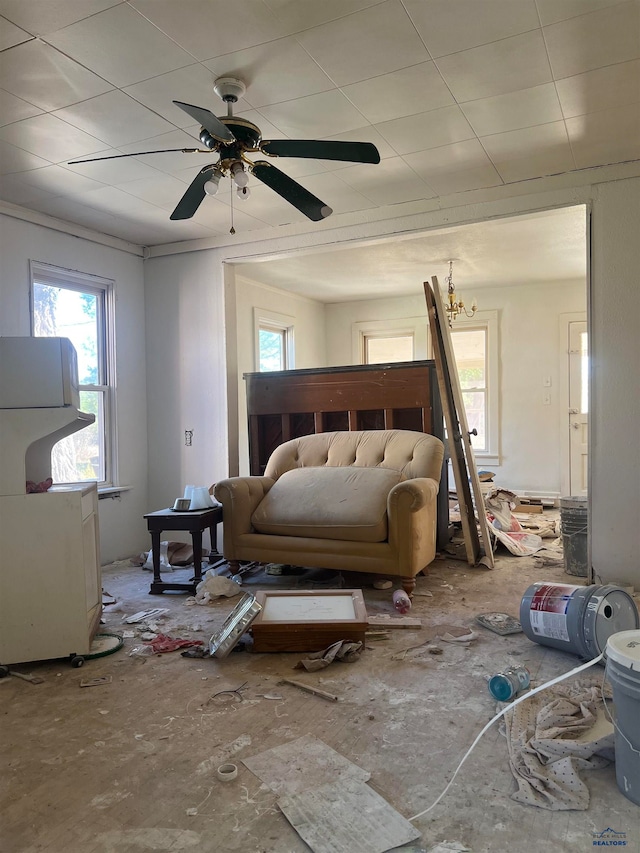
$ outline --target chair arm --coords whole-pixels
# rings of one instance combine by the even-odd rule
[[[387,509],[390,520],[399,512],[407,512],[414,513],[436,500],[439,489],[439,485],[436,480],[429,478],[414,478],[400,482],[390,490],[387,501]]]
[[[252,532],[251,518],[253,513],[261,501],[274,484],[275,480],[271,478],[262,476],[247,476],[230,478],[217,482],[214,489],[214,496],[223,506],[223,520],[224,550],[225,556],[233,552],[233,543],[238,535]]]

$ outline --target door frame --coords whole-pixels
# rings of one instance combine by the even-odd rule
[[[588,334],[589,332],[588,310],[580,312],[567,312],[559,315],[559,350],[561,361],[558,372],[559,382],[559,423],[561,474],[561,496],[570,496],[571,470],[571,457],[570,436],[568,424],[569,400],[569,339],[570,323],[575,322],[586,322]],[[591,458],[589,452],[588,465],[590,470]],[[590,411],[587,418],[588,424],[590,419]]]

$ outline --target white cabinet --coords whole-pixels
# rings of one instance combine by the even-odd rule
[[[97,492],[95,483],[81,486],[54,487],[46,493],[9,495],[0,495],[0,665],[88,654],[101,616],[101,586],[98,535]]]

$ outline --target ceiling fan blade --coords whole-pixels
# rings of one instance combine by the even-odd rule
[[[272,189],[311,220],[318,221],[327,217],[333,212],[331,208],[307,190],[301,185],[271,164],[265,161],[257,161],[251,171],[257,178]]]
[[[215,116],[207,109],[174,100],[173,103],[188,114],[197,121],[216,139],[225,143],[233,143],[236,139],[229,129]]]
[[[380,162],[380,155],[374,144],[366,142],[353,142],[280,139],[278,140],[269,140],[261,144],[261,150],[267,154],[286,157],[311,158],[376,164]]]
[[[160,153],[204,153],[211,154],[210,149],[186,148],[179,149],[163,149],[139,152],[127,154],[114,155],[70,161],[66,165],[70,165],[94,162],[115,159],[139,156]]]
[[[189,186],[170,216],[170,220],[182,220],[191,218],[196,212],[206,194],[204,188],[205,183],[209,180],[216,165],[207,165],[196,176]]]

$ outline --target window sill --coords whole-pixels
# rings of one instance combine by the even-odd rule
[[[127,486],[106,486],[104,487],[98,487],[98,499],[115,498],[119,496],[121,492],[128,491],[133,487]]]

